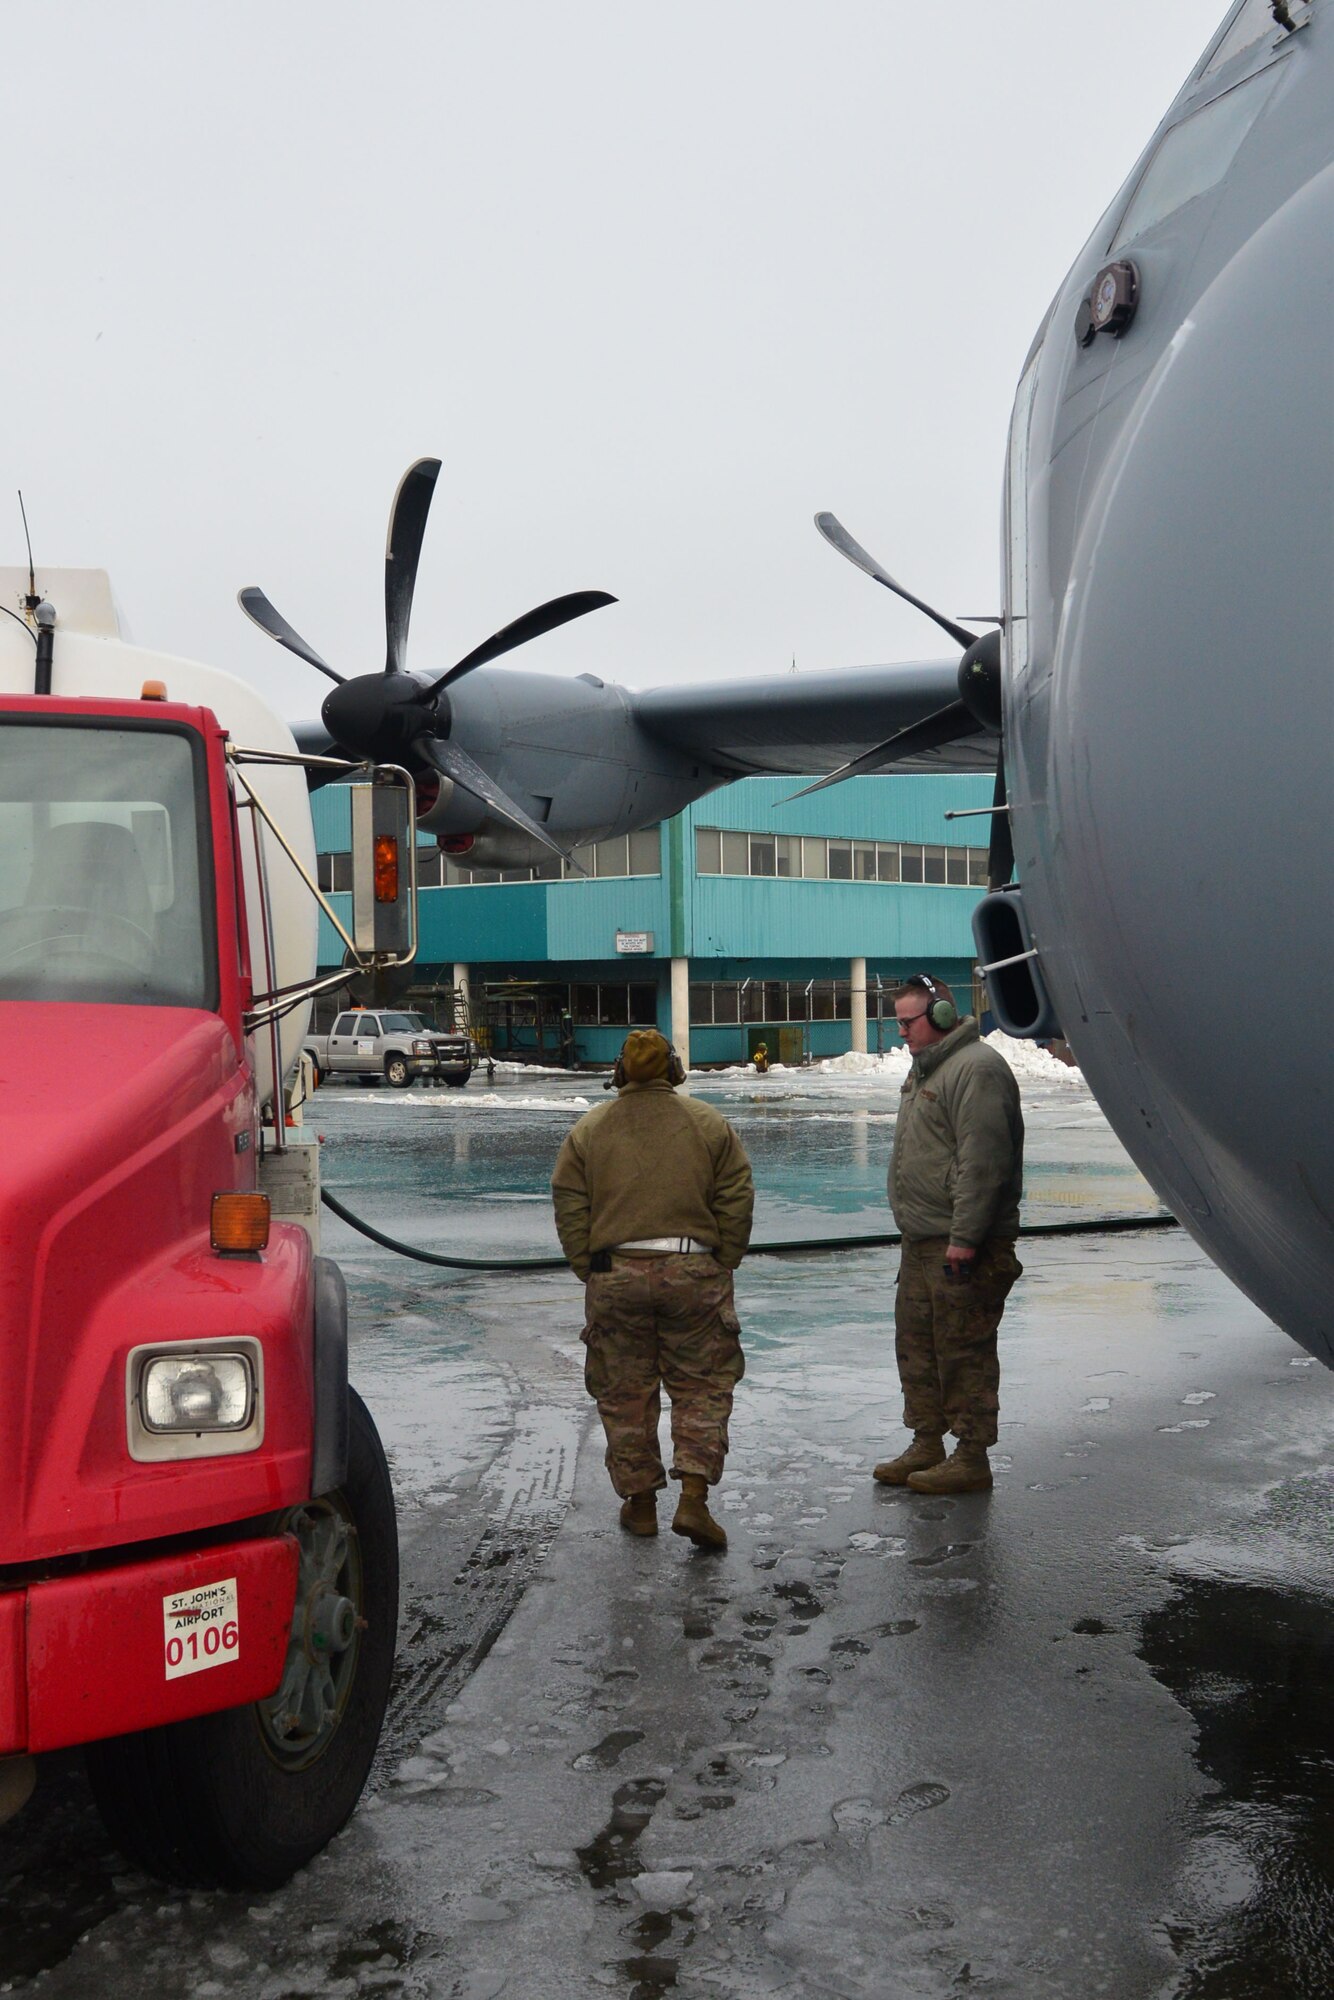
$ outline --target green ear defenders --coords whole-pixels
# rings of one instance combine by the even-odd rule
[[[959,1018],[958,1012],[953,1002],[941,993],[939,987],[929,974],[920,972],[912,976],[913,980],[924,988],[929,997],[926,1016],[930,1024],[937,1032],[946,1033],[958,1024]]]
[[[664,1080],[674,1088],[685,1082],[687,1072],[673,1044],[668,1042],[669,1058]],[[625,1085],[626,1077],[622,1052],[616,1058],[611,1077],[604,1085],[604,1089],[620,1089]]]

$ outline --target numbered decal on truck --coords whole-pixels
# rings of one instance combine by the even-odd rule
[[[172,1679],[218,1666],[239,1657],[239,1632],[236,1578],[232,1578],[164,1597],[165,1678]]]

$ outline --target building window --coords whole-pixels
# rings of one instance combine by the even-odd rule
[[[629,1019],[632,1026],[656,1026],[657,1020],[658,990],[655,984],[647,983],[631,983],[628,989],[629,999]]]
[[[632,1026],[654,1026],[657,1019],[658,990],[655,984],[648,982],[610,982],[605,984],[585,983],[573,984],[570,988],[569,1010],[575,1026],[606,1027],[623,1030]]]
[[[423,851],[419,851],[419,883],[423,886],[469,886],[578,880],[661,874],[661,826],[657,823],[628,836],[623,835],[574,849],[571,862],[552,854],[529,866],[498,870],[468,866],[444,854],[435,862]]]
[[[892,841],[876,841],[735,831],[700,826],[695,831],[696,875],[727,875],[794,879],[986,886],[986,849]]]
[[[844,980],[765,980],[752,978],[743,981],[697,982],[689,990],[690,1020],[692,1026],[770,1025],[850,1018],[850,983]]]
[[[744,832],[723,831],[722,836],[722,873],[732,875],[749,875],[749,838]]]
[[[695,870],[700,875],[986,887],[987,878],[986,848],[789,835],[700,827],[695,829]],[[661,873],[661,825],[655,825],[575,849],[570,863],[552,854],[527,867],[496,869],[470,867],[434,848],[418,847],[418,884],[423,888],[652,876]],[[351,854],[345,851],[317,855],[318,884],[326,892],[351,890]]]
[[[628,872],[632,876],[661,874],[661,824],[655,824],[631,833],[629,837],[629,855]]]

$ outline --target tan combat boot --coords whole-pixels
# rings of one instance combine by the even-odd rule
[[[898,1458],[875,1465],[872,1476],[879,1483],[890,1485],[907,1485],[911,1474],[937,1466],[944,1462],[945,1456],[941,1436],[929,1433],[915,1433],[912,1444]]]
[[[674,1533],[689,1537],[697,1547],[721,1549],[727,1548],[727,1536],[720,1524],[714,1520],[707,1507],[708,1482],[700,1474],[682,1474],[681,1479],[681,1496],[671,1525]]]
[[[912,1491],[926,1494],[949,1495],[986,1491],[993,1487],[993,1478],[985,1447],[960,1442],[949,1459],[932,1468],[910,1474],[907,1484]]]
[[[651,1490],[628,1496],[623,1500],[620,1511],[620,1525],[631,1534],[643,1537],[657,1536],[658,1530],[656,1507],[656,1490]]]

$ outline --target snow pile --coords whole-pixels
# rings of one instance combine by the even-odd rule
[[[794,1073],[788,1066],[778,1062],[771,1062],[765,1072],[757,1071],[751,1061],[743,1064],[703,1070],[691,1069],[688,1075],[702,1082],[733,1078],[761,1079],[766,1075],[779,1077]]]
[[[901,1049],[893,1049],[882,1054],[866,1053],[850,1050],[838,1056],[826,1059],[813,1066],[821,1072],[833,1076],[874,1076],[900,1084],[907,1073],[911,1060],[906,1051]]]
[[[986,1043],[1004,1058],[1020,1081],[1080,1089],[1087,1088],[1081,1069],[1064,1063],[1034,1042],[1012,1038],[997,1030],[985,1037]]]
[[[631,1885],[641,1901],[651,1912],[664,1913],[678,1909],[689,1901],[693,1875],[692,1869],[646,1871],[633,1878]]]

